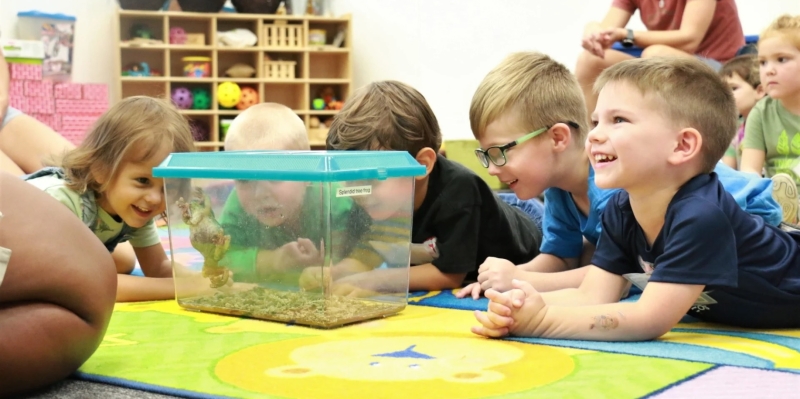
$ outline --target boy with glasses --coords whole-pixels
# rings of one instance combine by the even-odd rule
[[[471,129],[483,148],[476,151],[477,156],[490,173],[509,185],[520,199],[529,199],[545,193],[545,208],[543,224],[543,240],[539,254],[522,265],[509,259],[490,258],[480,266],[478,281],[460,291],[457,296],[478,298],[481,292],[491,288],[501,292],[511,289],[511,280],[516,279],[530,282],[536,290],[545,291],[578,287],[582,281],[601,232],[601,216],[608,200],[618,190],[603,190],[594,185],[594,171],[584,150],[585,139],[589,130],[588,118],[581,89],[575,77],[566,67],[543,54],[532,52],[523,52],[510,55],[487,75],[476,90],[470,109]],[[752,214],[761,216],[767,224],[780,225],[782,210],[772,197],[772,184],[770,180],[740,173],[719,162],[715,170],[727,191],[733,195],[738,205]]]
[[[534,221],[537,215],[528,215],[519,209],[502,201],[481,178],[465,167],[437,154],[443,139],[436,118],[424,97],[412,87],[396,81],[382,81],[372,83],[356,91],[333,120],[327,140],[328,150],[387,150],[408,151],[418,162],[426,167],[426,175],[415,178],[413,215],[382,212],[393,199],[392,190],[376,190],[371,197],[354,197],[373,219],[372,229],[388,229],[393,218],[412,216],[412,266],[409,273],[409,290],[439,290],[459,288],[465,280],[474,281],[478,267],[488,257],[498,257],[510,259],[515,262],[523,262],[537,256],[542,233]],[[346,285],[369,291],[375,287],[366,286],[383,280],[371,277],[361,278],[363,274],[344,278]],[[379,274],[386,270],[374,270]]]

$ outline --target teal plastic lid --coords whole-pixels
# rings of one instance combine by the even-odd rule
[[[153,169],[153,176],[163,178],[187,178],[255,180],[329,182],[374,179],[382,179],[421,176],[425,174],[425,167],[417,162],[408,152],[402,151],[234,151],[232,152],[213,152],[177,153],[170,154],[159,166]]]
[[[51,14],[49,13],[45,13],[38,11],[26,11],[22,12],[18,12],[17,15],[19,17],[44,18],[68,21],[76,21],[76,17],[69,15],[58,13]]]

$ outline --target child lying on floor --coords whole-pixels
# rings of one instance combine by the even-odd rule
[[[743,211],[723,188],[713,170],[736,132],[737,112],[732,94],[718,74],[702,62],[690,58],[628,60],[604,71],[596,83],[599,98],[585,148],[595,172],[595,180],[599,188],[622,188],[608,202],[602,218],[603,229],[586,276],[579,287],[540,294],[529,284],[515,279],[512,290],[502,293],[492,289],[485,292],[490,301],[487,313],[475,312],[480,325],[471,330],[477,334],[492,337],[507,335],[613,341],[649,340],[667,333],[686,313],[706,321],[753,328],[795,328],[800,326],[800,231],[787,232]],[[643,294],[636,303],[619,303],[619,293],[629,280],[643,288]]]

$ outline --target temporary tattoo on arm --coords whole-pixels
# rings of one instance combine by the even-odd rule
[[[593,321],[591,325],[590,324],[590,329],[597,329],[606,331],[614,329],[618,327],[619,323],[615,317],[611,315],[599,315],[593,317]]]

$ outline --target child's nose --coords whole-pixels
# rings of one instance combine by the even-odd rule
[[[489,164],[487,168],[488,172],[491,176],[495,176],[499,175],[500,169],[500,167],[496,166],[493,162],[489,161]]]

